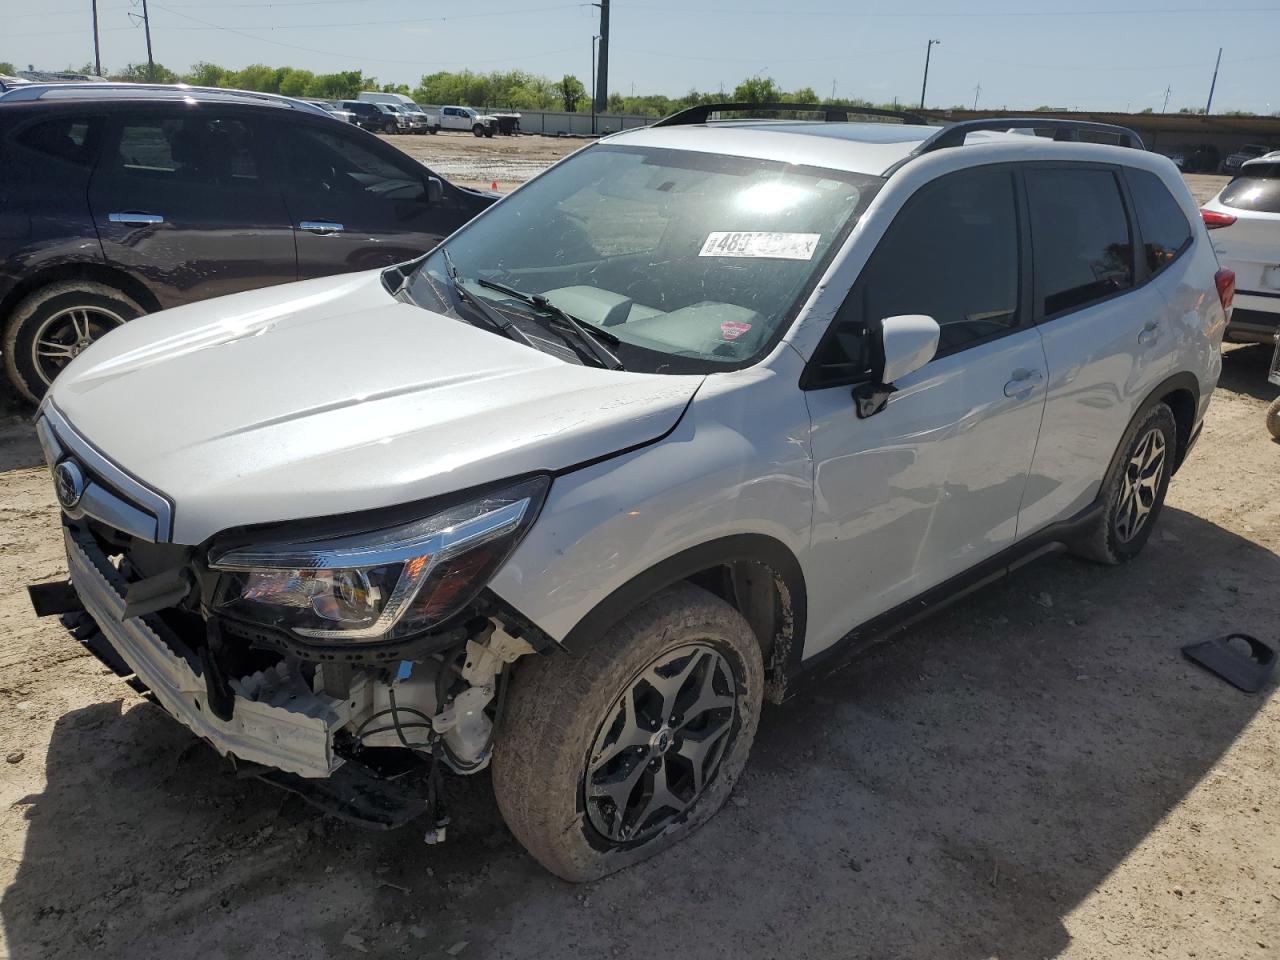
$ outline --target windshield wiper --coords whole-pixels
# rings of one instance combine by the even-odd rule
[[[446,272],[453,293],[461,300],[474,307],[490,325],[509,338],[522,342],[535,349],[542,350],[535,342],[510,320],[483,301],[466,290],[459,278],[457,269],[447,249],[441,247],[441,254],[446,267]]]
[[[616,336],[578,319],[539,294],[529,294],[504,284],[478,277],[475,282],[479,285],[505,294],[550,314],[562,321],[602,367],[620,371],[625,369],[618,357],[603,344],[607,343],[616,346],[621,342]]]

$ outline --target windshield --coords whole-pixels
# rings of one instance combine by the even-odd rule
[[[528,303],[478,282],[499,283],[526,297],[538,297],[618,341],[613,349],[627,369],[654,372],[712,372],[743,367],[761,358],[777,341],[883,179],[871,176],[771,161],[664,149],[601,145],[582,151],[535,179],[446,242],[460,277],[476,283],[468,289],[526,322],[539,319]],[[454,302],[443,294],[448,270],[439,249],[427,257],[407,287],[410,298],[431,309],[449,312]]]

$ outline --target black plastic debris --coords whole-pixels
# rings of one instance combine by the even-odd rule
[[[1276,663],[1276,652],[1266,644],[1249,635],[1234,633],[1216,639],[1189,644],[1183,647],[1183,652],[1188,658],[1221,677],[1237,688],[1248,693],[1256,693],[1266,685]]]

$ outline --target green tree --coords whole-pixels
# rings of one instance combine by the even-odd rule
[[[577,112],[578,104],[587,98],[587,91],[581,81],[575,76],[566,74],[556,85],[556,89],[566,112]]]
[[[109,75],[108,79],[120,82],[146,83],[151,82],[168,84],[179,82],[179,77],[176,73],[159,63],[154,63],[154,71],[149,70],[148,65],[144,63],[136,64],[131,63],[126,65],[124,69],[116,73]]]
[[[748,78],[735,87],[732,98],[733,102],[756,103],[780,102],[785,95],[772,78],[757,75]]]
[[[184,81],[193,85],[215,87],[225,86],[232,72],[216,64],[205,61],[199,61],[191,67],[188,73],[183,76]]]
[[[12,75],[16,73],[16,70],[13,64],[9,62],[0,62],[0,73],[8,75]]]
[[[228,84],[237,89],[274,93],[278,91],[278,82],[277,73],[274,68],[261,64],[251,64],[227,78]]]
[[[364,87],[364,79],[361,71],[347,71],[337,73],[316,75],[308,85],[306,95],[320,99],[354,99]]]
[[[316,77],[311,71],[292,68],[284,68],[283,72],[278,74],[278,89],[281,94],[293,97],[303,97],[308,95],[308,91],[314,83]]]

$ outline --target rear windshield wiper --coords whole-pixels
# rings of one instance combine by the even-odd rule
[[[615,335],[585,323],[562,309],[540,294],[529,294],[504,284],[478,277],[475,282],[479,285],[505,294],[552,315],[564,323],[579,341],[602,367],[620,371],[625,369],[618,357],[603,344],[607,343],[616,346],[621,342]]]
[[[456,297],[472,306],[490,325],[509,338],[520,341],[535,349],[540,349],[536,343],[509,319],[479,298],[468,292],[459,278],[456,267],[447,249],[441,248],[441,252],[446,268],[446,273],[452,290]]]

